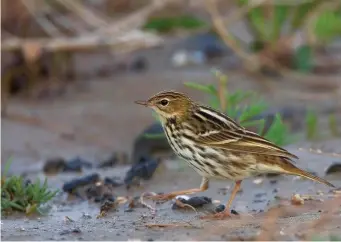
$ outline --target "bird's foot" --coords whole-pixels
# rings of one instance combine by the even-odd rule
[[[209,215],[201,216],[200,219],[204,219],[217,220],[224,220],[222,219],[230,218],[234,216],[231,212],[227,210],[228,211],[224,211],[217,213]]]

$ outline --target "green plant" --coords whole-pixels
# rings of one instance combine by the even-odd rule
[[[277,56],[279,61],[286,59],[292,63],[290,66],[302,72],[310,72],[313,68],[314,52],[313,54],[314,45],[324,44],[338,36],[341,36],[341,5],[339,0],[316,0],[291,2],[281,1],[268,1],[258,4],[250,0],[235,0],[240,8],[248,8],[246,15],[246,23],[250,32],[253,36],[254,40],[250,47],[254,52],[262,51],[265,47],[269,51],[272,47],[283,48],[284,42],[278,42],[294,35],[299,31],[305,31],[309,37],[303,45],[290,53],[288,51],[275,53],[277,48],[273,49],[274,56],[279,55],[284,56]]]
[[[337,121],[335,115],[336,114],[331,114],[329,117],[329,118],[328,122],[330,131],[333,136],[337,136],[336,137],[341,135],[339,128],[338,124],[337,126]]]
[[[12,162],[8,161],[5,167],[4,172],[2,176],[1,183],[1,213],[5,212],[8,213],[12,211],[19,211],[29,215],[36,212],[42,214],[43,212],[40,207],[43,204],[49,201],[55,196],[58,191],[49,191],[47,185],[47,178],[42,185],[39,179],[36,180],[35,183],[31,183],[27,184],[21,176],[16,176],[6,177],[11,163]]]
[[[156,32],[164,33],[169,32],[175,29],[195,29],[200,28],[206,26],[206,23],[192,16],[186,15],[181,15],[183,16],[169,17],[155,17],[150,19],[143,27],[144,29],[158,31]]]
[[[310,109],[307,113],[305,121],[306,123],[306,138],[312,140],[312,139],[316,139],[318,135],[317,129],[318,119],[317,114],[311,110]]]

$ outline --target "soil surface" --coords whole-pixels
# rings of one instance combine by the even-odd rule
[[[153,240],[206,240],[251,239],[257,237],[264,239],[298,239],[317,234],[340,234],[340,213],[328,213],[333,195],[327,187],[313,182],[288,176],[269,177],[257,178],[244,181],[242,185],[243,189],[238,195],[232,207],[243,216],[229,219],[225,221],[210,221],[200,220],[198,216],[207,213],[219,203],[226,203],[233,184],[229,181],[212,181],[209,190],[201,194],[216,200],[217,204],[195,211],[172,210],[172,201],[161,204],[147,203],[156,208],[156,213],[147,208],[137,208],[125,213],[123,205],[103,218],[95,218],[99,213],[99,205],[86,202],[67,202],[63,193],[50,203],[51,209],[48,215],[28,218],[17,215],[2,217],[1,240],[125,240],[130,239]],[[12,157],[13,161],[10,173],[15,174],[27,173],[29,178],[44,178],[42,167],[46,158],[58,156],[69,158],[80,156],[91,161],[97,161],[115,151],[131,152],[133,142],[143,129],[154,121],[151,111],[134,104],[134,100],[147,98],[157,92],[167,89],[185,91],[198,101],[206,101],[206,97],[201,93],[184,87],[183,82],[192,81],[203,83],[211,83],[216,81],[209,71],[213,65],[197,68],[177,69],[165,68],[171,50],[155,50],[149,52],[151,68],[145,72],[126,75],[116,75],[112,77],[73,84],[63,98],[39,100],[26,100],[12,99],[8,107],[8,113],[37,117],[43,121],[43,125],[33,126],[25,122],[17,122],[2,118],[2,162]],[[330,99],[301,100],[306,90],[300,85],[287,84],[284,80],[274,82],[276,89],[271,92],[258,82],[245,75],[231,71],[229,75],[229,88],[233,90],[240,89],[258,91],[273,107],[307,105],[323,109],[334,104],[335,100]],[[123,187],[117,188],[117,196],[126,196],[141,195],[144,191],[166,192],[182,189],[199,187],[201,178],[181,161],[164,161],[164,169],[158,170],[151,180],[142,182],[144,186],[127,190]],[[325,171],[330,164],[341,160],[340,156],[334,156],[297,150],[301,147],[313,147],[341,153],[341,139],[313,143],[305,142],[287,147],[292,152],[301,158],[296,165],[314,172],[340,187],[341,183],[340,174],[332,176],[325,177]],[[79,174],[65,173],[49,178],[49,186],[61,189],[63,182],[96,170],[92,170]],[[103,176],[117,176],[122,178],[130,165],[119,165],[111,169],[96,171]],[[287,210],[273,223],[264,218],[269,209],[278,207],[280,203]],[[293,193],[312,195],[313,199],[300,206],[290,205],[290,199]],[[97,59],[93,57],[82,58],[83,62],[77,64],[84,69]],[[147,227],[148,224],[180,224],[178,227]],[[277,228],[270,231],[266,230],[270,224]],[[224,195],[221,191],[222,187],[226,190]],[[66,220],[66,216],[73,220]]]

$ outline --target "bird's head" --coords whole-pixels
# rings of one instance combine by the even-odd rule
[[[185,118],[191,108],[194,104],[192,100],[188,97],[185,94],[173,91],[163,91],[151,97],[146,101],[135,101],[135,103],[146,106],[151,108],[159,115],[162,120],[167,120],[167,119],[175,117],[179,119]]]

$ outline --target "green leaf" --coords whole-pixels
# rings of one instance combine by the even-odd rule
[[[280,38],[281,32],[284,25],[289,16],[290,10],[291,7],[287,5],[278,5],[274,6],[274,13],[272,30],[271,37],[272,42],[274,42]]]
[[[282,146],[286,145],[292,142],[292,140],[288,135],[289,131],[288,128],[283,122],[280,114],[276,114],[274,120],[272,124],[267,132],[264,137],[269,140],[273,142],[277,145]]]
[[[317,37],[320,41],[330,41],[333,37],[340,36],[341,36],[341,14],[336,12],[333,12],[329,10],[327,10],[320,14],[315,23],[315,27],[314,32]]]
[[[307,73],[312,71],[313,67],[313,52],[311,47],[306,45],[299,47],[296,51],[294,57],[294,62],[296,67],[299,71]]]
[[[260,115],[267,107],[267,106],[263,101],[259,101],[259,102],[249,106],[247,110],[240,116],[239,120],[242,122],[248,120],[249,120],[254,117]]]
[[[317,128],[318,118],[316,113],[311,110],[310,109],[307,113],[305,121],[306,123],[306,133],[307,139],[313,139],[317,138],[318,134],[317,133]]]
[[[306,19],[306,16],[310,13],[321,3],[326,0],[315,0],[313,1],[308,1],[301,4],[292,9],[293,15],[291,22],[291,31],[295,31],[299,29],[303,24]]]

